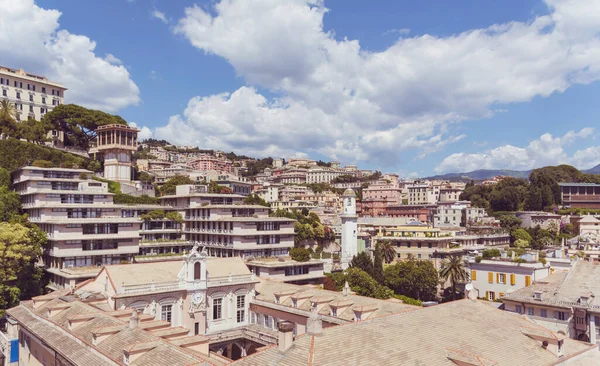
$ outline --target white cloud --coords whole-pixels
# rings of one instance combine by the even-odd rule
[[[265,147],[282,151],[316,151],[336,159],[363,160],[382,159],[388,163],[397,161],[405,149],[418,149],[417,157],[462,139],[451,132],[451,123],[490,117],[502,105],[529,101],[536,96],[547,96],[565,90],[575,83],[588,83],[600,79],[600,18],[592,9],[597,8],[598,0],[548,0],[549,14],[537,17],[530,22],[513,22],[472,30],[446,37],[426,35],[400,38],[390,47],[380,52],[373,52],[362,49],[358,40],[341,39],[323,29],[323,15],[329,11],[321,0],[221,0],[209,10],[194,6],[185,9],[185,16],[177,22],[173,32],[186,38],[196,49],[225,58],[249,84],[265,87],[276,92],[280,97],[269,101],[253,89],[242,88],[232,93],[192,98],[183,116],[173,116],[168,124],[179,126],[176,130],[157,129],[157,133],[176,142],[195,140],[216,145],[225,145],[246,152]],[[227,130],[243,134],[223,134],[223,125],[232,125]]]
[[[62,83],[69,89],[64,96],[67,103],[76,103],[92,108],[113,112],[121,108],[139,103],[140,99],[138,87],[131,79],[125,67],[115,62],[117,58],[108,53],[105,58],[98,57],[94,52],[96,44],[86,36],[71,34],[66,30],[59,30],[58,20],[61,14],[58,10],[43,9],[34,4],[34,0],[0,0],[0,54],[2,54],[2,63],[6,66],[25,69],[30,72],[47,76],[50,80]]]
[[[390,29],[382,33],[382,35],[398,34],[401,35],[407,35],[410,33],[410,29],[408,28],[402,28],[398,29],[394,28],[395,29]]]
[[[158,19],[164,23],[164,24],[168,24],[169,21],[164,13],[155,9],[154,9],[152,13],[152,16],[157,19]]]
[[[105,55],[104,60],[112,64],[117,65],[121,65],[122,63],[122,61],[112,54],[109,53]]]
[[[454,172],[466,172],[478,169],[504,169],[527,170],[549,165],[570,164],[582,169],[590,168],[600,163],[600,147],[592,147],[577,151],[570,157],[563,148],[578,139],[584,139],[590,137],[595,130],[591,128],[585,128],[578,132],[570,131],[561,137],[554,137],[548,133],[544,134],[538,139],[532,141],[525,147],[517,147],[510,145],[501,146],[485,152],[469,154],[465,153],[455,153],[445,158],[434,170],[439,173]]]

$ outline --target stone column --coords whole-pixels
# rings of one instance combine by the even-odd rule
[[[595,317],[593,314],[589,314],[589,339],[590,343],[595,344],[596,344],[597,340],[596,339],[596,330]]]

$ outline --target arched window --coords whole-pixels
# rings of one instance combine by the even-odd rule
[[[200,262],[196,262],[194,265],[194,278],[195,280],[199,280],[201,277],[201,264]]]

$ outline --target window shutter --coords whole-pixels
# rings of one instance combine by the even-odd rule
[[[488,272],[488,281],[489,283],[493,283],[493,274],[492,272]]]
[[[531,278],[530,276],[526,276],[525,279],[525,286],[528,287],[531,283]]]
[[[489,291],[486,291],[486,300],[490,299],[489,298]]]
[[[511,285],[515,285],[516,283],[516,276],[515,274],[511,274],[510,277],[510,281]]]
[[[499,273],[496,273],[496,283],[500,283],[500,280]]]
[[[471,278],[474,282],[477,278],[475,277],[477,277],[476,274],[477,274],[475,270],[472,270],[471,273]]]

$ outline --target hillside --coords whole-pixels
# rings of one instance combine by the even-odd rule
[[[469,172],[455,173],[449,173],[440,175],[436,175],[425,178],[426,179],[437,179],[455,181],[485,180],[497,176],[507,176],[511,177],[527,179],[532,170],[525,171],[511,170],[488,170],[482,169]]]
[[[516,170],[505,170],[501,169],[493,170],[480,169],[475,171],[458,173],[449,173],[440,175],[436,175],[425,178],[426,179],[436,179],[454,181],[463,181],[467,182],[472,180],[476,181],[489,179],[498,176],[505,176],[517,178],[528,179],[533,170],[522,171]],[[585,170],[581,170],[581,173],[590,174],[600,174],[600,163],[593,168]]]
[[[22,166],[29,165],[38,160],[50,162],[51,166],[74,167],[87,168],[91,160],[52,148],[14,139],[7,139],[5,140],[0,140],[0,167],[5,169],[10,172]]]

